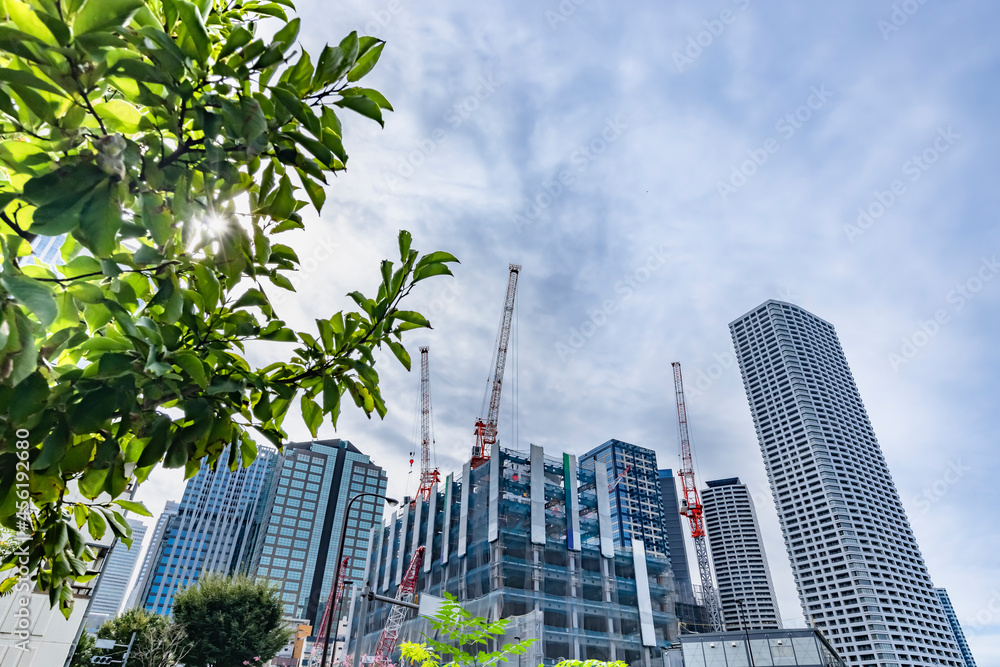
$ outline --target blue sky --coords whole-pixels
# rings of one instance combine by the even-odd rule
[[[726,325],[769,297],[796,303],[835,324],[933,579],[948,588],[979,664],[1000,664],[1000,523],[995,416],[1000,390],[1000,355],[995,340],[1000,318],[1000,237],[995,165],[1000,7],[973,1],[794,3],[733,2],[615,3],[603,0],[486,3],[385,1],[329,3],[299,0],[303,43],[313,52],[355,28],[388,41],[380,63],[367,80],[396,106],[383,129],[363,119],[345,119],[349,169],[331,188],[325,212],[292,241],[305,264],[299,293],[281,299],[279,312],[303,326],[348,305],[346,291],[375,288],[380,258],[393,256],[396,229],[409,229],[421,250],[446,249],[463,260],[454,278],[428,282],[411,304],[430,315],[435,330],[413,335],[411,350],[430,344],[437,460],[443,471],[455,470],[467,456],[485,387],[509,261],[523,264],[500,440],[524,449],[529,442],[579,454],[612,437],[656,449],[662,467],[677,467],[677,438],[670,361],[682,361],[688,385],[692,433],[701,480],[739,475],[754,491],[782,613],[789,626],[803,622]],[[418,380],[386,354],[381,370],[390,413],[382,423],[349,412],[323,436],[348,438],[389,471],[390,491],[399,495],[416,485],[405,460],[414,443]],[[163,472],[139,493],[154,509],[179,493],[176,477]],[[289,423],[292,437],[307,438],[305,429]]]

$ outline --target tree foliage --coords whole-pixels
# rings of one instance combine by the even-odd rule
[[[84,580],[92,554],[83,531],[98,539],[108,530],[130,544],[122,509],[149,515],[141,505],[121,498],[130,483],[142,483],[159,464],[194,475],[201,465],[247,466],[256,457],[255,436],[282,446],[286,413],[296,404],[314,436],[325,418],[335,425],[346,395],[369,416],[386,412],[375,367],[375,350],[387,346],[407,369],[411,361],[401,342],[405,330],[430,326],[423,316],[399,307],[416,282],[449,272],[449,253],[418,254],[405,230],[399,234],[399,264],[384,260],[377,295],[350,294],[358,309],[317,319],[314,331],[293,331],[277,313],[267,292],[290,289],[300,261],[282,235],[304,227],[303,209],[324,207],[328,179],[347,164],[339,112],[347,109],[379,122],[392,107],[381,93],[357,84],[377,63],[384,43],[352,33],[314,58],[296,43],[300,23],[287,0],[1,0],[0,5],[0,440],[0,524],[28,533],[31,575],[68,617],[73,602],[71,580]],[[287,361],[258,367],[245,357],[251,340],[291,344]],[[49,265],[32,256],[32,242],[60,238],[60,260]],[[260,24],[269,23],[271,38],[258,37]],[[76,488],[86,501],[72,501],[67,493]],[[11,577],[0,584],[0,594],[17,582]]]
[[[454,596],[445,592],[445,600],[436,614],[427,619],[436,632],[434,638],[424,635],[424,643],[404,642],[400,644],[401,658],[420,667],[439,667],[443,665],[460,665],[464,667],[488,667],[508,660],[511,655],[524,655],[536,639],[526,639],[515,643],[501,644],[496,651],[485,651],[488,644],[497,642],[504,636],[509,620],[503,619],[491,622],[484,618],[474,616],[459,605]]]
[[[127,664],[122,667],[144,667],[139,656],[148,652],[159,634],[165,631],[171,623],[169,618],[138,608],[132,608],[102,623],[97,633],[97,638],[114,640],[116,644],[128,645],[135,633],[132,653]],[[95,655],[109,655],[120,656],[123,651],[119,648],[112,650],[92,649]],[[78,644],[77,653],[81,652]]]
[[[183,662],[190,667],[241,665],[244,660],[267,662],[288,643],[293,634],[284,621],[283,605],[279,592],[266,582],[253,580],[243,575],[228,577],[217,574],[209,574],[200,578],[197,584],[176,594],[173,600],[173,615],[175,622],[186,632],[190,648]]]

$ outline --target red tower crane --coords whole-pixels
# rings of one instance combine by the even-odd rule
[[[391,655],[395,648],[402,623],[408,608],[394,603],[391,608],[387,622],[381,633],[374,657],[372,661],[375,667],[384,667],[390,664]],[[416,549],[409,566],[398,588],[395,600],[403,602],[412,602],[416,587],[420,568],[422,564],[425,547],[421,546]]]
[[[679,473],[682,483],[684,498],[681,502],[680,513],[688,518],[692,537],[695,544],[704,602],[714,631],[723,632],[720,602],[713,582],[704,526],[703,511],[696,485],[691,447],[689,437],[683,386],[680,362],[672,362],[677,407],[682,466]]]
[[[327,665],[320,665],[325,645],[330,641],[327,631],[330,618],[339,608],[342,597],[346,573],[348,569],[350,558],[345,556],[340,566],[338,579],[331,588],[327,603],[318,628],[317,636],[313,644],[309,667],[327,667]]]
[[[420,484],[414,498],[414,503],[419,499],[428,500],[434,485],[440,480],[439,468],[432,468],[430,461],[430,450],[432,442],[430,424],[431,410],[429,372],[429,347],[423,345],[420,349],[421,357],[421,377],[420,381],[421,403],[421,455]]]
[[[490,459],[490,446],[497,442],[497,434],[500,400],[504,371],[518,278],[521,265],[509,264],[509,278],[504,306],[502,311],[500,329],[498,337],[498,347],[491,381],[487,388],[489,400],[489,406],[485,417],[477,419],[475,427],[476,442],[473,448],[471,462],[473,469]]]

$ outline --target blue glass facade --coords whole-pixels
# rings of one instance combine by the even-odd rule
[[[663,519],[664,507],[655,451],[613,439],[579,457],[582,465],[599,462],[605,466],[609,483],[615,485],[611,493],[611,514],[615,546],[628,546],[633,538],[643,540],[647,551],[671,558]]]
[[[173,597],[176,592],[195,583],[204,572],[234,572],[247,552],[249,543],[248,529],[261,496],[261,491],[278,455],[272,449],[261,449],[257,459],[250,467],[229,471],[222,462],[214,472],[205,466],[187,483],[178,511],[167,519],[142,590],[137,598],[139,605],[154,613],[167,614],[171,613]]]
[[[316,626],[333,583],[345,509],[350,499],[361,493],[385,494],[386,473],[347,440],[325,440],[305,443],[289,443],[275,464],[264,501],[260,506],[254,526],[254,547],[246,569],[252,575],[270,579],[280,586],[286,614],[292,618],[306,620]],[[363,498],[354,503],[347,526],[343,555],[352,558],[346,578],[355,582],[361,578],[370,530],[382,520],[384,501],[374,498]]]

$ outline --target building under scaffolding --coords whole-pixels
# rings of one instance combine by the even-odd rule
[[[575,456],[563,454],[558,458],[547,457],[541,447],[532,445],[529,454],[494,446],[489,460],[473,470],[467,462],[460,477],[449,475],[426,500],[402,506],[380,530],[372,530],[365,578],[375,593],[393,596],[415,549],[423,544],[427,551],[415,590],[440,597],[449,592],[473,615],[511,621],[503,642],[533,638],[538,640],[520,660],[526,665],[553,664],[563,659],[623,660],[633,666],[665,665],[664,651],[678,636],[672,571],[668,559],[646,552],[642,542],[634,539],[628,547],[614,547],[607,478],[605,467],[580,467]],[[360,637],[362,655],[372,655],[389,613],[389,606],[375,601],[366,614],[356,611],[357,599],[351,609],[352,638]],[[400,630],[400,641],[421,641],[423,631],[431,634],[427,621],[411,617]],[[348,654],[355,652],[357,642],[352,639]]]

